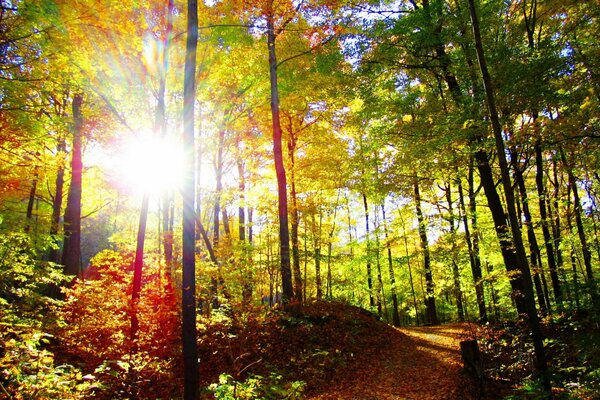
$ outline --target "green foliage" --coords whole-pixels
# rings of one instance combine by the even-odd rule
[[[52,340],[52,336],[37,329],[24,326],[10,326],[3,324],[0,334],[0,348],[2,356],[0,360],[0,398],[2,393],[10,398],[17,400],[26,399],[65,399],[65,400],[90,398],[96,385],[94,377],[90,375],[84,376],[80,370],[68,364],[56,365],[53,353],[46,348]]]
[[[31,318],[41,317],[51,304],[57,301],[49,296],[56,287],[68,279],[61,273],[61,266],[41,259],[43,255],[53,245],[49,237],[32,238],[28,234],[17,232],[0,234],[0,317],[4,320],[12,320],[16,322],[27,321]]]
[[[295,381],[287,383],[282,382],[282,376],[272,372],[267,378],[259,375],[253,375],[249,377],[244,381],[236,381],[231,375],[223,374],[219,376],[219,382],[209,385],[209,389],[213,392],[216,400],[272,400],[286,399],[293,400],[298,400],[302,398],[302,393],[306,384],[301,381]]]

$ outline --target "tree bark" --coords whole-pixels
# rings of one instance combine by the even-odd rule
[[[197,400],[199,395],[199,372],[197,342],[196,315],[195,260],[195,212],[194,208],[195,190],[195,150],[194,127],[194,108],[196,93],[196,53],[198,37],[198,7],[197,0],[187,0],[187,28],[186,51],[184,74],[183,139],[184,161],[184,176],[182,192],[183,202],[183,233],[182,256],[182,338],[184,381],[184,400]]]
[[[147,219],[149,204],[149,196],[146,192],[143,196],[139,219],[139,224],[138,228],[136,250],[134,262],[134,270],[132,294],[131,305],[131,334],[130,338],[135,350],[136,346],[136,340],[139,327],[139,321],[137,317],[137,304],[140,296],[143,268],[144,247]]]
[[[392,303],[393,307],[392,312],[392,321],[394,326],[400,326],[400,320],[398,308],[398,302],[396,286],[395,274],[393,266],[393,261],[391,245],[387,224],[385,209],[385,205],[382,201],[381,207],[385,238],[387,251],[388,265],[390,280]]]
[[[416,213],[418,221],[418,230],[422,248],[424,261],[424,267],[426,286],[426,292],[425,297],[427,321],[430,324],[437,325],[439,322],[436,309],[434,287],[431,266],[431,259],[426,231],[426,224],[423,215],[421,205],[421,199],[418,181],[416,181],[413,185],[414,190]]]
[[[487,313],[485,301],[485,297],[482,278],[481,263],[477,245],[477,252],[475,246],[476,226],[476,222],[473,225],[473,238],[469,226],[462,185],[462,181],[459,176],[458,181],[458,187],[459,201],[463,224],[465,232],[465,237],[469,253],[469,257],[478,306],[479,317],[479,321],[483,323],[487,322]],[[473,187],[473,163],[471,157],[469,164],[469,193],[473,193],[473,198],[475,195]],[[476,209],[473,209],[470,213],[476,213]],[[476,204],[473,202],[472,206],[475,208]],[[476,221],[476,217],[474,214],[472,217]]]
[[[365,214],[366,242],[367,247],[366,254],[367,281],[369,294],[369,304],[371,308],[375,308],[375,300],[373,294],[372,270],[371,265],[371,250],[369,226],[369,216],[367,196],[364,192],[362,195]]]
[[[454,214],[451,189],[451,185],[447,183],[445,190],[446,199],[448,204],[448,210],[449,216],[448,221],[450,225],[450,234],[452,242],[451,256],[452,260],[452,269],[454,284],[454,293],[457,309],[457,313],[459,321],[464,321],[465,315],[464,317],[463,295],[460,280],[460,272],[458,264],[456,260],[456,249],[455,236],[456,228],[455,224],[457,220]]]
[[[506,159],[506,155],[501,126],[496,108],[495,97],[491,78],[487,66],[482,43],[478,19],[475,7],[474,0],[468,1],[476,50],[486,96],[486,100],[495,140],[497,154],[500,166],[502,181],[512,236],[512,243],[516,251],[516,260],[522,275],[522,281],[525,310],[526,310],[534,347],[536,372],[546,391],[551,392],[551,386],[547,371],[547,363],[542,334],[536,309],[531,281],[531,276],[521,235],[517,214],[515,210],[515,200],[508,167]]]
[[[277,178],[278,198],[279,234],[280,260],[280,268],[282,283],[282,300],[284,304],[290,302],[294,297],[290,260],[290,245],[288,220],[287,188],[285,166],[284,168],[282,145],[282,133],[280,117],[276,50],[275,45],[276,39],[276,35],[274,23],[274,17],[273,0],[269,0],[269,8],[266,16],[267,28],[267,41],[269,57],[269,66],[272,122],[273,136],[273,149],[275,169]]]
[[[61,136],[58,140],[57,149],[57,155],[60,159],[55,182],[55,192],[52,203],[52,215],[51,222],[50,233],[54,238],[58,235],[60,223],[60,216],[62,208],[64,184],[64,175],[65,171],[63,163],[63,159],[66,158],[66,145],[64,137]],[[60,261],[60,252],[58,248],[49,251],[49,261],[59,263]]]
[[[563,151],[561,149],[561,157],[567,171],[568,184],[572,192],[574,208],[573,209],[577,231],[581,246],[586,274],[587,281],[593,286],[595,282],[591,262],[591,252],[588,243],[584,228],[581,214],[582,207],[577,187],[577,181],[570,165],[567,164],[567,161]]]
[[[26,214],[26,219],[25,232],[29,232],[33,224],[33,210],[35,202],[36,196],[37,186],[39,178],[39,166],[35,164],[33,177],[30,190],[28,204]]]
[[[300,265],[299,238],[298,234],[300,217],[299,219],[297,194],[296,190],[295,167],[296,136],[290,125],[290,136],[288,144],[288,152],[290,164],[290,195],[292,203],[292,208],[291,213],[292,217],[291,222],[291,232],[292,254],[293,265],[294,285],[295,300],[302,303],[302,289],[303,283]]]
[[[522,200],[522,211],[529,244],[529,252],[531,268],[533,271],[533,279],[538,301],[540,312],[544,315],[550,308],[550,302],[546,297],[542,282],[543,272],[543,268],[541,262],[541,257],[539,248],[533,226],[531,214],[529,208],[529,202],[523,174],[517,161],[516,150],[511,150],[511,160],[516,183]]]
[[[62,258],[63,270],[65,274],[79,276],[81,275],[81,246],[80,242],[81,238],[81,207],[82,185],[82,152],[83,118],[81,109],[83,105],[83,95],[79,93],[74,95],[72,103],[72,109],[74,122],[73,131],[73,138],[71,166],[71,180],[67,200],[67,204],[64,217],[64,244]]]
[[[555,252],[553,246],[554,239],[551,234],[549,226],[549,219],[547,210],[548,198],[544,183],[544,177],[542,150],[541,144],[538,138],[535,143],[536,178],[536,184],[538,195],[539,209],[545,248],[555,301],[559,304],[562,302],[562,293],[555,256]]]

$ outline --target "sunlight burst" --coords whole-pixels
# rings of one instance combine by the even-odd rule
[[[121,165],[124,183],[131,186],[137,192],[152,194],[159,194],[178,189],[182,180],[183,168],[183,158],[181,144],[173,138],[160,138],[152,134],[142,134],[125,142],[121,155]]]

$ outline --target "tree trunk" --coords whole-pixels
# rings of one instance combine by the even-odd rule
[[[147,219],[149,204],[149,194],[144,194],[143,196],[139,219],[136,250],[134,262],[134,270],[132,294],[131,305],[131,334],[130,338],[135,350],[136,344],[137,334],[139,327],[139,322],[137,316],[137,304],[140,296],[143,268],[144,247]]]
[[[299,215],[296,189],[295,168],[296,137],[290,126],[290,136],[288,144],[288,152],[290,164],[290,195],[292,203],[291,237],[292,247],[293,270],[294,280],[294,286],[295,300],[302,303],[303,284],[300,266],[299,237],[298,238],[299,220],[300,220]]]
[[[398,209],[398,214],[400,218],[402,225],[402,236],[404,240],[405,255],[407,262],[407,266],[409,274],[409,278],[414,309],[415,311],[416,325],[419,325],[419,316],[415,290],[411,264],[410,261],[410,255],[409,251],[407,234],[406,229],[405,222],[400,209]]]
[[[321,270],[321,238],[322,216],[321,212],[319,212],[319,223],[317,227],[314,213],[312,214],[313,236],[314,259],[315,263],[315,272],[316,294],[317,299],[321,300],[323,297],[322,283]]]
[[[35,164],[33,177],[30,190],[28,204],[26,214],[26,219],[25,232],[29,232],[33,224],[33,210],[35,202],[36,196],[37,186],[39,178],[39,166]]]
[[[81,246],[80,242],[81,236],[81,207],[82,185],[82,152],[83,118],[81,109],[83,104],[83,95],[79,93],[74,95],[72,105],[72,109],[74,122],[73,133],[73,141],[71,165],[71,180],[67,200],[67,204],[64,217],[64,244],[62,258],[63,270],[66,275],[81,275]]]
[[[531,276],[522,239],[515,207],[514,195],[507,163],[502,131],[496,108],[495,97],[493,90],[491,78],[488,71],[481,38],[478,19],[475,7],[474,0],[468,1],[476,50],[486,96],[486,100],[492,125],[500,168],[504,192],[512,236],[512,243],[516,251],[516,261],[522,276],[523,298],[534,346],[536,371],[546,391],[551,392],[551,385],[547,373],[547,366],[546,355],[543,343],[543,337],[535,305],[531,280]]]
[[[398,308],[398,300],[397,295],[395,275],[393,265],[393,261],[391,245],[388,230],[385,209],[385,205],[382,201],[381,207],[384,230],[385,239],[388,259],[388,264],[390,280],[392,302],[393,306],[392,313],[392,321],[394,326],[400,326],[400,320]]]
[[[431,267],[431,259],[426,231],[426,225],[421,207],[421,199],[418,181],[415,181],[413,186],[414,190],[416,211],[418,222],[418,229],[423,253],[426,288],[426,293],[425,300],[426,306],[427,322],[436,326],[439,322],[437,315],[435,300],[434,285]]]
[[[511,160],[514,173],[515,179],[521,198],[523,204],[522,209],[529,245],[529,253],[531,266],[535,288],[537,295],[540,312],[544,315],[550,308],[550,300],[546,298],[541,279],[543,272],[542,264],[537,262],[542,259],[533,226],[531,214],[529,208],[529,202],[523,174],[518,164],[516,151],[511,149]]]
[[[166,111],[165,97],[166,95],[166,76],[168,68],[168,51],[172,32],[174,4],[174,0],[167,0],[166,28],[162,42],[162,65],[159,69],[159,89],[157,99],[156,126],[162,138],[166,138],[167,134]],[[162,213],[162,238],[164,255],[166,270],[170,272],[173,264],[173,233],[170,224],[170,214],[172,198],[171,194],[167,192],[163,194],[162,199],[163,208]]]
[[[215,179],[216,183],[215,192],[215,198],[213,212],[213,247],[218,248],[220,237],[220,222],[221,206],[220,202],[222,189],[223,156],[223,154],[225,131],[222,129],[219,131],[217,153],[217,159],[215,165]]]
[[[197,400],[199,395],[199,374],[196,321],[195,254],[195,212],[194,208],[195,192],[195,151],[194,128],[194,106],[196,94],[196,53],[198,37],[198,7],[197,0],[187,0],[187,32],[184,80],[183,135],[184,163],[184,177],[182,190],[183,204],[183,233],[182,256],[182,338],[184,385],[183,400]]]
[[[52,217],[51,221],[50,234],[54,237],[53,240],[57,240],[56,237],[59,231],[60,221],[60,216],[62,208],[64,184],[64,174],[65,170],[62,162],[66,157],[66,145],[64,137],[61,136],[58,140],[57,149],[57,155],[60,159],[55,182],[55,192],[52,203]],[[58,248],[49,251],[49,261],[59,263],[60,261],[60,252]]]
[[[454,283],[454,287],[453,290],[457,308],[457,315],[460,322],[464,321],[464,316],[463,295],[460,280],[460,272],[458,264],[456,260],[456,240],[455,236],[456,228],[455,223],[457,220],[454,214],[451,187],[451,186],[448,182],[445,188],[445,193],[448,206],[450,230],[450,234],[452,242],[451,254],[452,262],[452,271]]]
[[[238,209],[238,234],[241,247],[241,258],[243,273],[242,295],[242,299],[245,304],[249,304],[252,298],[253,287],[252,284],[252,268],[250,264],[249,244],[246,240],[246,220],[245,205],[246,199],[245,194],[246,188],[244,163],[240,151],[240,140],[238,140],[236,144],[237,145],[236,160],[239,181],[238,186],[240,201]]]
[[[544,183],[544,175],[542,151],[540,140],[537,138],[535,145],[536,177],[536,187],[537,187],[540,216],[544,241],[554,296],[556,303],[560,304],[562,301],[562,293],[555,256],[553,245],[554,239],[551,234],[549,226],[549,219],[547,211],[548,198]]]
[[[269,0],[269,9],[266,17],[267,27],[267,41],[269,57],[270,88],[271,98],[271,106],[273,137],[273,149],[275,169],[277,178],[278,196],[279,234],[280,256],[280,264],[282,284],[282,299],[283,303],[287,303],[294,298],[291,269],[290,264],[290,245],[288,221],[287,189],[286,178],[286,174],[283,160],[282,143],[282,132],[280,118],[278,85],[277,78],[277,62],[275,45],[276,35],[274,24],[274,19],[273,0]]]
[[[572,169],[567,163],[567,161],[563,151],[561,149],[561,157],[567,171],[568,180],[568,184],[573,196],[573,202],[574,206],[573,210],[579,239],[580,240],[587,280],[593,288],[595,282],[591,262],[591,254],[584,228],[581,213],[582,215],[582,207],[577,187],[577,181],[573,173]]]
[[[475,246],[475,239],[477,234],[476,229],[476,205],[473,198],[472,204],[473,209],[469,211],[473,214],[472,217],[475,221],[473,224],[473,238],[471,235],[465,203],[462,184],[462,180],[458,177],[458,187],[459,201],[463,224],[465,232],[465,237],[467,244],[469,253],[469,257],[478,306],[479,316],[479,321],[483,323],[487,322],[487,314],[483,284],[481,267],[481,263],[477,247],[477,253]],[[475,197],[473,185],[473,163],[471,157],[469,164],[469,194]]]
[[[365,213],[366,243],[367,248],[366,253],[366,259],[367,279],[369,294],[369,304],[371,308],[375,308],[375,300],[373,294],[372,269],[371,268],[371,253],[370,249],[371,245],[370,243],[369,220],[369,215],[367,197],[365,193],[362,194]]]

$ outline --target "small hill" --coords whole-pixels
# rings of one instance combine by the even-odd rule
[[[223,385],[243,381],[254,376],[263,377],[262,384],[279,386],[281,397],[271,394],[272,398],[347,399],[474,399],[472,382],[462,374],[462,364],[459,351],[459,341],[470,336],[467,324],[399,330],[379,321],[373,314],[360,308],[336,302],[317,301],[301,307],[291,308],[288,312],[269,310],[234,318],[223,315],[222,321],[205,326],[200,333],[201,376],[204,385],[220,381],[217,371],[231,375],[230,381],[221,380]],[[292,382],[305,382],[302,396],[295,397]],[[213,398],[208,392],[205,398]]]

